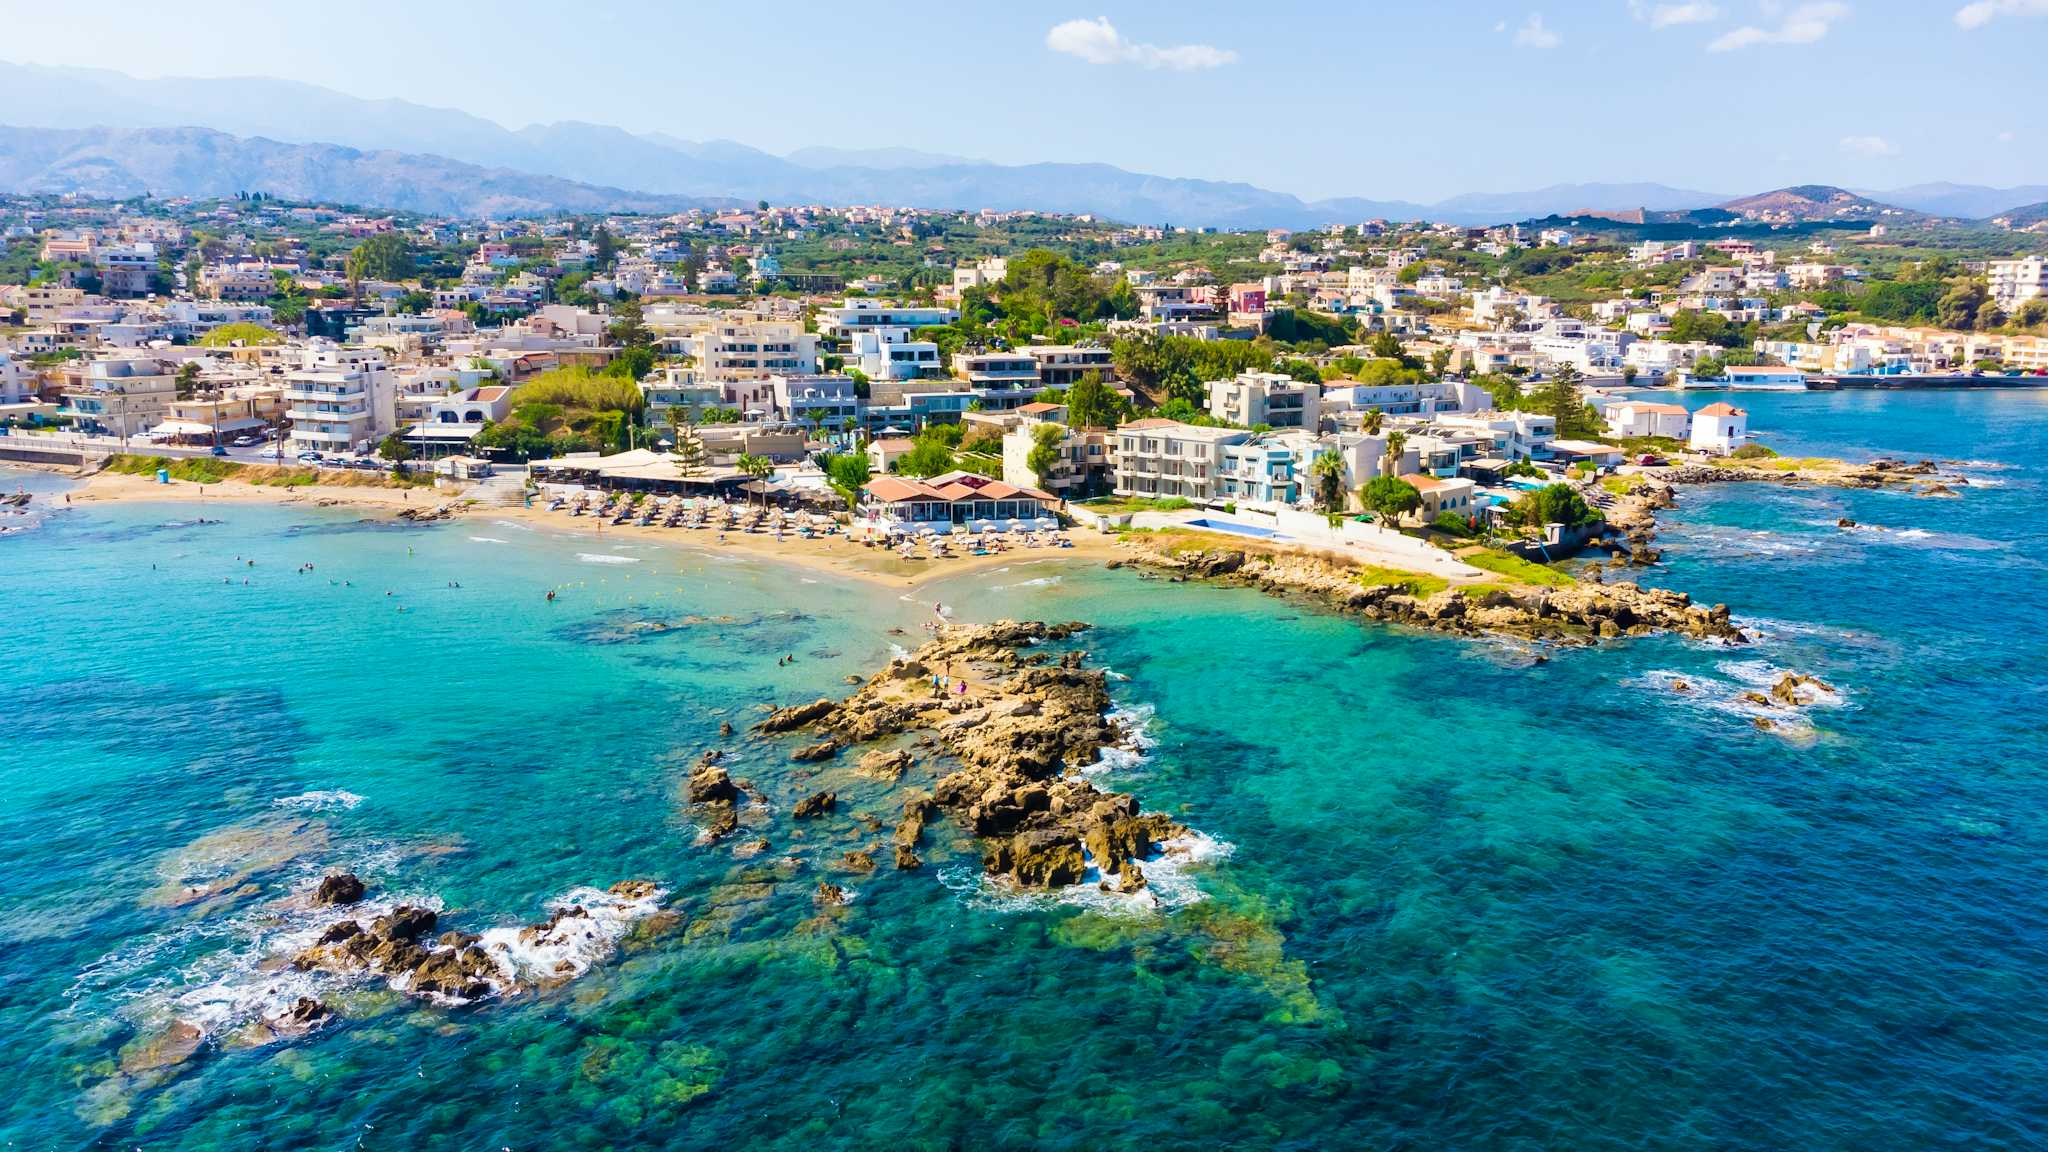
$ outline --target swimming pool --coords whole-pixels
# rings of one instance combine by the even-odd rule
[[[1275,530],[1232,522],[1212,520],[1205,518],[1199,518],[1185,522],[1184,526],[1260,538],[1272,538],[1280,535]]]

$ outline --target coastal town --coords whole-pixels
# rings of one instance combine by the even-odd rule
[[[0,1023],[17,1055],[0,1148],[234,1152],[1502,1149],[1911,1152],[2048,1147],[2048,1017],[2034,980],[2048,954],[2048,597],[2048,182],[2037,72],[2048,0],[1841,0],[872,6],[414,1],[404,4],[0,4]]]
[[[1770,460],[1738,400],[1744,390],[2021,384],[2048,376],[2048,265],[2039,253],[1969,263],[1916,248],[1855,212],[1804,228],[1759,210],[1729,239],[1621,242],[1599,227],[1462,227],[1380,221],[1253,233],[1117,225],[1083,215],[800,206],[636,216],[463,220],[372,214],[246,195],[229,201],[0,200],[11,283],[0,292],[0,459],[173,483],[256,480],[283,494],[304,488],[423,489],[422,503],[516,505],[625,526],[704,527],[806,540],[837,535],[920,559],[991,553],[1007,538],[1070,547],[1074,530],[1178,530],[1332,549],[1390,568],[1477,579],[1484,565],[1551,564],[1604,537],[1605,511],[1646,475]],[[1940,324],[1883,323],[1904,299]]]

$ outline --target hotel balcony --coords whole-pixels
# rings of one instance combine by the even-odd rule
[[[332,422],[359,422],[367,419],[369,415],[367,407],[351,408],[321,408],[293,407],[287,411],[287,415],[292,421],[313,423]]]

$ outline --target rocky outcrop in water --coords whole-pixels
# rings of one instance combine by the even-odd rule
[[[455,515],[455,506],[451,504],[441,504],[430,508],[417,506],[404,508],[397,515],[398,520],[416,523],[430,523],[453,519]]]
[[[401,904],[374,918],[341,920],[328,927],[314,943],[289,959],[294,969],[342,975],[371,974],[385,978],[395,988],[423,997],[466,1002],[493,996],[510,987],[516,974],[484,947],[482,936],[451,930],[434,937],[440,917],[432,908]],[[545,921],[518,929],[517,938],[523,945],[543,947],[594,934],[570,932],[566,926],[591,920],[591,910],[579,904],[565,904],[554,907]],[[630,880],[615,884],[608,893],[624,901],[643,901],[661,891],[650,881]],[[563,959],[557,972],[541,974],[541,979],[565,978],[576,973],[571,961]]]
[[[1819,701],[1822,697],[1833,695],[1835,691],[1832,686],[1814,677],[1788,671],[1781,674],[1770,688],[1768,699],[1770,703],[1786,707],[1807,707]]]
[[[796,819],[810,819],[822,816],[832,811],[836,804],[836,795],[828,790],[807,796],[797,802],[792,812],[792,817]]]
[[[366,887],[360,879],[351,873],[341,873],[326,876],[321,880],[312,897],[314,904],[326,906],[351,905],[361,901],[366,893]]]
[[[709,762],[701,762],[692,772],[687,784],[690,803],[695,808],[707,840],[716,840],[735,831],[738,825],[737,808],[741,793],[725,769]]]
[[[758,727],[765,733],[810,728],[851,746],[917,733],[959,761],[959,767],[940,778],[931,795],[910,795],[893,836],[897,868],[920,867],[916,850],[928,819],[941,810],[981,841],[985,869],[1022,886],[1040,888],[1081,883],[1093,872],[1102,884],[1133,892],[1145,883],[1138,862],[1157,853],[1162,842],[1185,834],[1187,829],[1163,814],[1143,812],[1133,796],[1103,791],[1078,772],[1125,738],[1106,716],[1112,705],[1103,671],[1086,667],[1082,652],[1058,655],[1028,649],[1080,633],[1086,625],[1003,621],[976,628],[950,627],[907,658],[894,661],[843,702],[825,700],[775,711]],[[907,751],[892,749],[863,755],[861,764],[876,773],[899,772],[911,761]]]
[[[1420,598],[1403,586],[1367,583],[1353,566],[1317,555],[1220,548],[1183,551],[1133,541],[1134,562],[1149,569],[1247,585],[1273,593],[1309,595],[1337,608],[1372,618],[1461,635],[1501,635],[1569,644],[1590,644],[1605,639],[1665,632],[1742,644],[1748,637],[1732,624],[1726,605],[1698,606],[1685,593],[1618,583],[1515,587],[1490,585],[1477,594],[1456,587]]]

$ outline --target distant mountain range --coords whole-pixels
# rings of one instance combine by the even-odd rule
[[[451,216],[509,216],[556,212],[673,212],[696,206],[721,206],[736,202],[650,195],[504,169],[491,169],[434,156],[386,151],[367,152],[328,144],[291,144],[238,137],[202,128],[96,129],[28,129],[0,126],[0,190],[21,193],[77,193],[106,198],[125,198],[147,192],[166,196],[230,197],[241,191],[266,191],[287,199],[349,204]]]
[[[2048,201],[2048,185],[2026,185],[2003,189],[1950,183],[1930,183],[1886,191],[1862,190],[1862,194],[1872,199],[1937,216],[1967,219],[1987,219],[2004,215],[2009,211],[2025,206]]]
[[[1385,217],[1481,225],[1576,213],[1681,212],[1725,204],[1729,196],[1655,184],[1570,184],[1517,193],[1466,194],[1430,204],[1351,197],[1313,201],[1243,183],[1147,175],[1100,163],[1004,165],[904,148],[803,148],[784,157],[725,140],[698,141],[589,123],[564,122],[513,130],[469,113],[393,99],[363,99],[318,86],[272,78],[140,79],[114,71],[0,63],[0,118],[23,124],[4,136],[0,190],[201,194],[199,188],[254,191],[431,212],[514,214],[548,211],[661,210],[659,206],[720,201],[841,204],[880,203],[963,209],[1024,209],[1093,214],[1124,221],[1241,228],[1304,227]],[[1976,218],[2048,199],[2048,186],[2001,190],[1954,185],[1928,185],[1872,197],[1916,211]],[[210,173],[207,166],[233,160],[235,167]],[[69,137],[24,129],[71,129]]]

